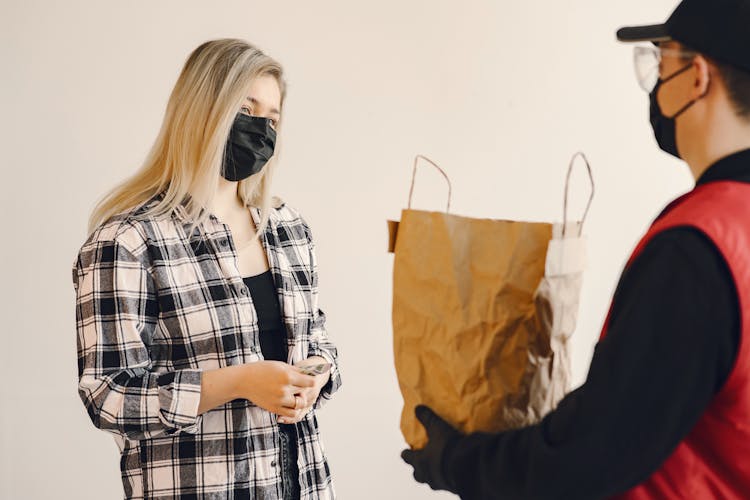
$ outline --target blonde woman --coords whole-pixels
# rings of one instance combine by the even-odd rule
[[[187,60],[170,97],[161,131],[142,169],[103,199],[91,216],[89,237],[82,247],[74,267],[78,339],[79,393],[95,426],[114,434],[122,453],[121,470],[126,498],[193,498],[322,499],[335,498],[330,475],[318,434],[315,410],[341,386],[335,348],[328,339],[318,302],[316,261],[310,229],[297,212],[270,195],[274,151],[286,89],[281,65],[242,40],[215,40],[199,46]]]

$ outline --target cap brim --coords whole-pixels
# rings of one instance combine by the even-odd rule
[[[672,37],[668,34],[666,24],[659,24],[657,25],[653,25],[626,27],[620,28],[617,32],[617,39],[622,42],[663,42],[672,40]]]

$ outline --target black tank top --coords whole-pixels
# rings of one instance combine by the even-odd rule
[[[270,270],[258,275],[242,278],[248,288],[257,313],[259,325],[259,339],[262,354],[266,360],[287,361],[286,329],[282,318],[276,289],[272,274]]]

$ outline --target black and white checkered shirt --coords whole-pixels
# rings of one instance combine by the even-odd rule
[[[121,469],[126,498],[274,499],[281,498],[281,471],[278,460],[280,438],[275,415],[245,400],[234,400],[198,417],[201,371],[262,360],[257,315],[237,267],[236,252],[228,227],[213,216],[191,234],[183,206],[164,218],[143,217],[144,210],[159,200],[153,199],[142,206],[107,221],[93,232],[81,249],[73,269],[76,303],[79,375],[79,393],[95,426],[114,434],[122,452]],[[266,249],[288,335],[289,363],[294,363],[312,356],[321,356],[332,363],[331,381],[321,392],[316,409],[336,391],[341,384],[336,351],[324,328],[325,317],[318,307],[317,274],[314,248],[309,228],[296,211],[280,203],[274,207],[262,239]],[[319,436],[314,410],[297,425],[299,440],[299,480],[303,499],[330,499],[335,497],[329,470]],[[259,209],[249,209],[259,224]]]

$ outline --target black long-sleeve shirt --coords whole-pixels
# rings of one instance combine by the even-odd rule
[[[457,487],[462,498],[542,498],[581,499],[606,497],[626,490],[647,479],[667,459],[700,418],[712,398],[720,390],[734,366],[740,338],[739,303],[734,283],[723,256],[707,237],[691,227],[669,229],[653,238],[622,276],[614,296],[607,336],[596,347],[586,382],[570,394],[538,425],[498,434],[477,433],[461,438],[445,451],[444,472]],[[750,149],[727,157],[710,167],[698,181],[698,185],[719,180],[750,182]]]

